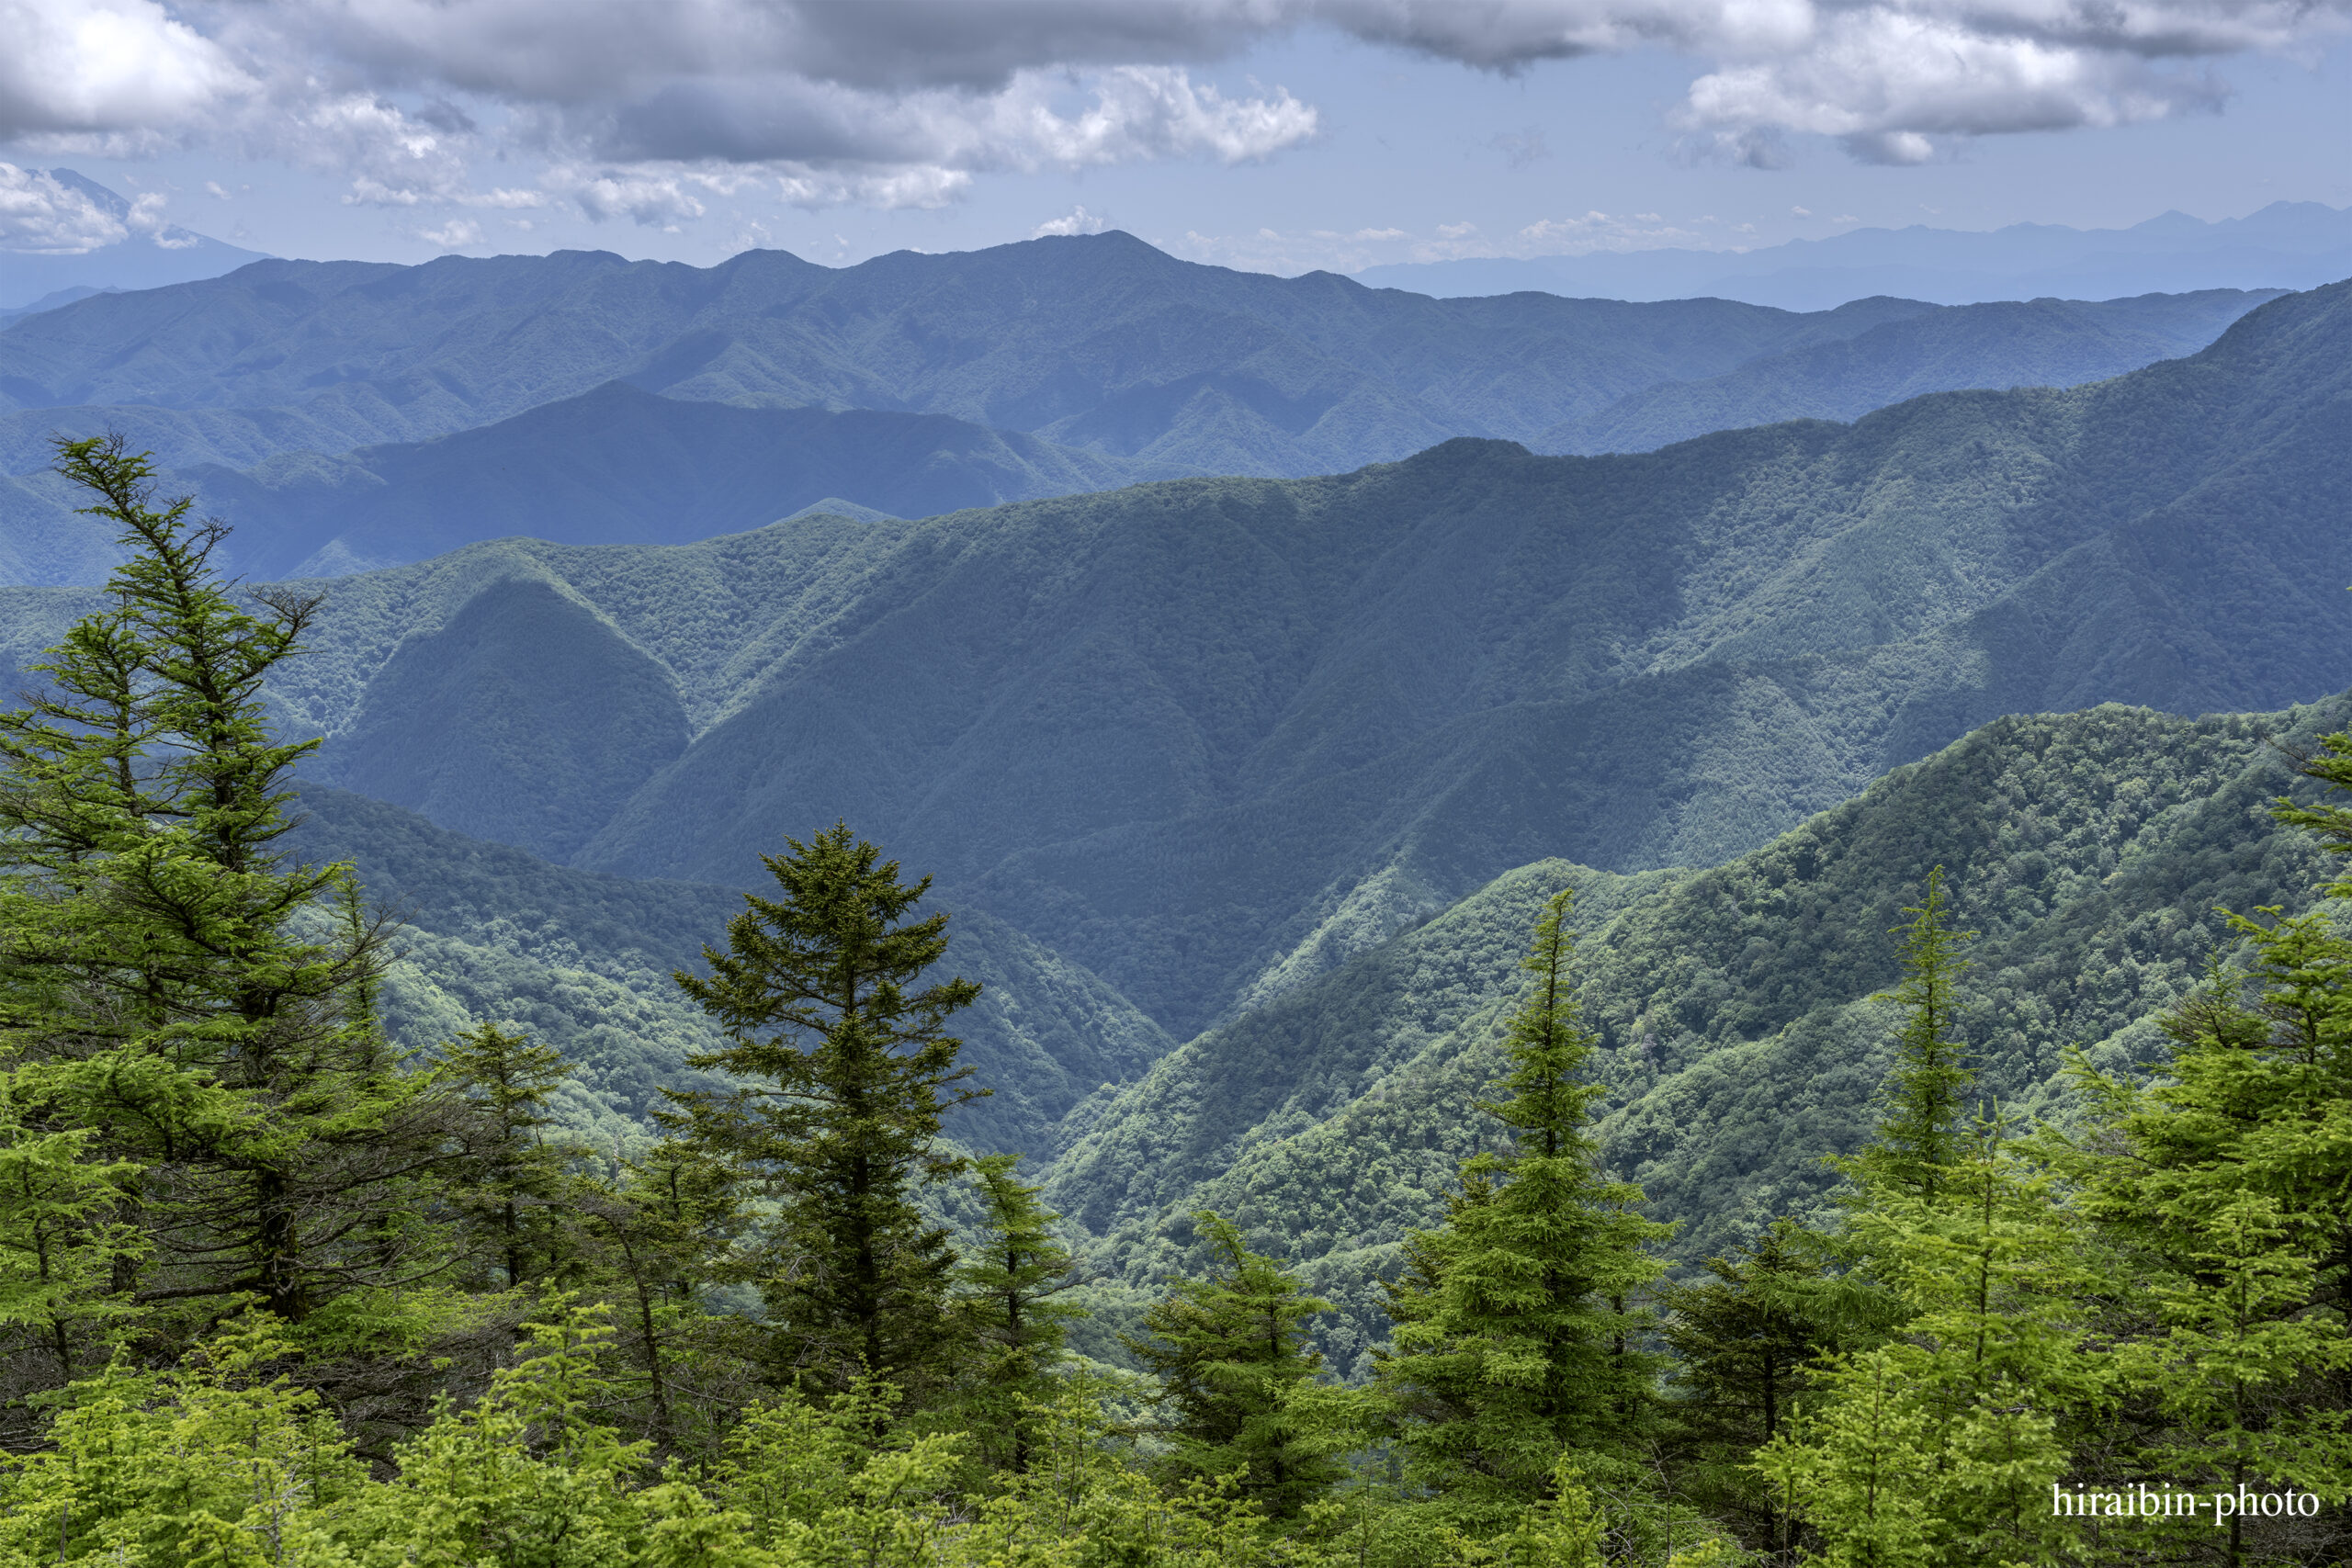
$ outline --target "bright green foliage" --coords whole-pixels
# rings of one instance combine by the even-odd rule
[[[1238,1472],[1236,1492],[1276,1517],[1289,1517],[1329,1490],[1343,1469],[1317,1441],[1289,1401],[1292,1393],[1321,1371],[1321,1356],[1306,1348],[1306,1320],[1329,1310],[1274,1259],[1249,1248],[1238,1229],[1205,1210],[1194,1217],[1212,1262],[1204,1278],[1176,1280],[1143,1319],[1147,1336],[1127,1338],[1128,1349],[1162,1382],[1161,1404],[1173,1412],[1169,1472],[1181,1481],[1210,1482]]]
[[[2291,1485],[2339,1500],[2352,1493],[2352,950],[2331,908],[2301,918],[2233,920],[2252,950],[2248,976],[2221,974],[2165,1020],[2175,1043],[2165,1078],[2140,1084],[2081,1068],[2081,1083],[2093,1106],[2092,1128],[2067,1153],[2089,1213],[2122,1244],[2138,1280],[2124,1320],[2138,1331],[2118,1350],[2120,1375],[2135,1395],[2140,1462],[2157,1472],[2222,1487]],[[2260,1521],[2233,1519],[2228,1536],[2233,1562],[2271,1533]]]
[[[277,1372],[291,1348],[279,1323],[249,1314],[168,1373],[137,1373],[122,1362],[74,1385],[50,1429],[50,1448],[12,1461],[0,1482],[0,1564],[86,1563],[95,1568],[325,1568],[352,1562],[334,1540],[359,1506],[368,1481],[336,1421],[313,1393],[296,1387]]]
[[[546,1136],[555,1120],[548,1109],[552,1092],[574,1072],[554,1049],[493,1024],[483,1023],[461,1032],[441,1048],[442,1073],[479,1108],[479,1121],[458,1176],[458,1202],[470,1216],[507,1289],[542,1278],[555,1259],[566,1224],[560,1207],[574,1147]]]
[[[315,742],[282,743],[270,733],[262,684],[300,645],[318,602],[264,590],[258,615],[239,605],[209,561],[224,527],[190,522],[187,500],[156,504],[150,465],[112,438],[58,443],[59,472],[87,490],[133,554],[110,582],[111,607],[79,623],[39,668],[51,685],[25,709],[0,716],[0,923],[6,926],[6,1040],[19,1113],[92,1132],[88,1155],[115,1170],[122,1196],[110,1219],[140,1232],[144,1245],[110,1248],[110,1290],[134,1302],[189,1302],[209,1312],[244,1292],[291,1321],[352,1288],[416,1279],[446,1267],[424,1225],[394,1221],[444,1156],[444,1104],[426,1078],[401,1074],[366,1010],[367,991],[382,963],[382,931],[364,922],[337,932],[322,905],[346,880],[341,867],[288,864],[273,842],[288,830],[288,770]]]
[[[2112,1363],[2079,1354],[2089,1303],[2109,1280],[2098,1247],[2079,1218],[2060,1203],[2055,1176],[2028,1160],[1998,1123],[1983,1122],[1955,1159],[1936,1171],[1933,1202],[1914,1191],[1915,1169],[1871,1189],[1851,1218],[1849,1243],[1901,1303],[1908,1319],[1888,1343],[1820,1362],[1810,1376],[1819,1393],[1758,1460],[1778,1501],[1809,1524],[1828,1562],[1891,1568],[1897,1564],[2054,1563],[2067,1561],[2080,1532],[2051,1511],[2051,1488],[2071,1471],[2072,1441],[2111,1399]]]
[[[1503,1048],[1509,1070],[1496,1087],[1510,1098],[1482,1105],[1510,1130],[1510,1150],[1476,1156],[1463,1167],[1464,1190],[1444,1229],[1417,1239],[1418,1278],[1409,1277],[1392,1292],[1396,1348],[1380,1371],[1407,1420],[1402,1438],[1421,1476],[1440,1487],[1523,1503],[1543,1495],[1562,1448],[1606,1448],[1630,1436],[1645,1421],[1654,1361],[1635,1342],[1648,1321],[1631,1301],[1660,1269],[1647,1249],[1671,1229],[1638,1216],[1639,1189],[1603,1179],[1590,1126],[1592,1104],[1606,1091],[1586,1077],[1593,1040],[1579,1018],[1572,972],[1571,894],[1564,889],[1546,905],[1524,964],[1535,982],[1510,1025]]]
[[[1976,934],[1951,929],[1943,867],[1930,870],[1922,903],[1903,911],[1915,918],[1900,931],[1905,980],[1886,998],[1901,1007],[1904,1019],[1895,1041],[1895,1064],[1883,1081],[1879,1098],[1882,1113],[1873,1143],[1857,1156],[1851,1168],[1871,1187],[1902,1191],[1932,1205],[1946,1168],[1955,1160],[1963,1134],[1963,1092],[1974,1077],[1957,1031],[1960,979],[1968,966],[1961,950]]]
[[[119,1217],[139,1168],[133,1161],[92,1159],[88,1147],[95,1134],[87,1128],[55,1129],[28,1124],[13,1096],[13,1079],[0,1077],[0,1325],[28,1333],[55,1361],[44,1382],[66,1382],[79,1373],[85,1354],[131,1320],[133,1306],[115,1287],[117,1272],[134,1270],[150,1243],[139,1227]]]
[[[679,972],[677,984],[726,1027],[729,1046],[688,1059],[697,1068],[723,1070],[745,1085],[733,1091],[672,1091],[675,1110],[662,1118],[695,1148],[741,1165],[778,1205],[763,1243],[771,1258],[760,1282],[775,1328],[775,1373],[786,1382],[838,1390],[864,1371],[893,1377],[911,1393],[944,1376],[952,1257],[944,1230],[928,1224],[910,1200],[918,1184],[947,1179],[961,1164],[936,1146],[943,1111],[984,1091],[958,1090],[957,1040],[943,1032],[947,1017],[978,998],[978,986],[959,978],[906,989],[945,953],[945,915],[907,919],[931,884],[900,884],[897,865],[841,824],[764,862],[783,891],[779,899],[746,895],[748,908],[729,925],[729,950],[705,949],[708,977]]]
[[[984,1207],[980,1237],[957,1269],[959,1305],[976,1354],[963,1379],[965,1391],[952,1406],[987,1463],[1018,1473],[1027,1471],[1035,1443],[1036,1407],[1055,1396],[1068,1324],[1085,1315],[1084,1309],[1062,1298],[1080,1279],[1069,1249],[1051,1229],[1057,1218],[1038,1201],[1038,1190],[1016,1177],[1017,1155],[983,1156],[973,1163]]]

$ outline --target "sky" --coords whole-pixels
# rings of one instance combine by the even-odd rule
[[[2208,219],[2241,216],[2279,198],[2352,206],[2352,0],[0,0],[0,249],[68,254],[102,244],[167,242],[175,225],[277,255],[402,261],[575,247],[707,265],[759,245],[839,265],[896,249],[944,251],[1117,227],[1189,259],[1286,273],[1461,256],[1569,254],[1665,245],[1742,249],[1863,226],[2128,225],[2173,209]],[[133,199],[127,217],[40,173],[73,167]]]

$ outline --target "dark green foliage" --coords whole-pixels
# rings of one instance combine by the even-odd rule
[[[976,1350],[965,1376],[967,1390],[952,1406],[970,1432],[982,1461],[1018,1474],[1027,1472],[1038,1447],[1039,1408],[1056,1393],[1068,1325],[1085,1312],[1067,1297],[1080,1278],[1069,1250],[1051,1229],[1057,1218],[1038,1201],[1038,1189],[1018,1179],[1016,1154],[981,1156],[972,1163],[984,1208],[981,1232],[957,1269],[957,1304]]]
[[[774,1325],[775,1374],[786,1384],[838,1392],[864,1374],[889,1377],[907,1392],[927,1392],[952,1366],[947,1296],[954,1262],[944,1230],[932,1225],[912,1201],[919,1187],[951,1177],[962,1164],[937,1145],[944,1111],[985,1091],[958,1089],[957,1039],[943,1032],[947,1017],[978,998],[979,986],[957,977],[910,989],[946,952],[945,914],[910,919],[930,882],[899,883],[898,867],[842,824],[765,861],[782,897],[744,896],[748,908],[729,924],[727,950],[705,949],[708,976],[678,971],[676,983],[722,1025],[729,1043],[689,1058],[690,1066],[723,1071],[742,1088],[667,1092],[673,1107],[658,1117],[694,1150],[736,1165],[775,1203],[758,1281]]]
[[[1240,1471],[1237,1491],[1279,1519],[1294,1516],[1339,1481],[1344,1469],[1313,1441],[1293,1401],[1322,1367],[1321,1356],[1308,1348],[1305,1320],[1329,1309],[1275,1259],[1250,1249],[1238,1230],[1210,1211],[1193,1216],[1210,1262],[1202,1277],[1174,1279],[1143,1319],[1144,1336],[1126,1339],[1128,1349],[1161,1381],[1161,1404],[1174,1414],[1166,1427],[1174,1444],[1167,1467],[1176,1478],[1207,1481]]]
[[[1772,1441],[1797,1411],[1798,1396],[1812,1385],[1809,1362],[1838,1348],[1842,1337],[1834,1294],[1822,1289],[1826,1239],[1781,1220],[1769,1226],[1752,1245],[1707,1259],[1697,1283],[1668,1284],[1660,1292],[1661,1337],[1673,1354],[1672,1393],[1664,1407],[1680,1490],[1716,1515],[1739,1520],[1746,1534],[1770,1551],[1793,1547],[1783,1503],[1747,1468],[1756,1451]]]
[[[547,1135],[558,1121],[548,1106],[555,1090],[572,1076],[572,1069],[553,1048],[486,1022],[461,1032],[441,1048],[443,1075],[479,1108],[479,1124],[457,1174],[458,1205],[469,1214],[503,1288],[519,1287],[545,1277],[556,1259],[567,1224],[561,1213],[572,1146]]]

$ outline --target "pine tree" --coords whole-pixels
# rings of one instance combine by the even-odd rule
[[[1463,1166],[1464,1187],[1442,1230],[1413,1238],[1418,1280],[1390,1292],[1395,1343],[1379,1373],[1407,1419],[1402,1438],[1424,1480],[1446,1489],[1517,1504],[1544,1496],[1563,1448],[1609,1451],[1640,1427],[1645,1416],[1654,1361],[1637,1347],[1647,1319],[1632,1303],[1661,1268],[1646,1249],[1670,1229],[1635,1214],[1639,1188],[1602,1179],[1590,1116],[1603,1090],[1584,1077],[1595,1039],[1582,1025],[1572,980],[1571,892],[1565,889],[1547,905],[1524,963],[1535,984],[1511,1021],[1502,1047],[1510,1069],[1495,1087],[1509,1097],[1481,1105],[1510,1131],[1510,1150],[1477,1156]]]
[[[548,1105],[555,1090],[574,1072],[555,1049],[487,1023],[461,1032],[441,1049],[443,1073],[476,1106],[478,1117],[458,1179],[456,1200],[494,1257],[503,1289],[529,1283],[548,1270],[560,1248],[565,1223],[560,1208],[574,1148],[545,1133],[555,1122]]]
[[[1062,1358],[1068,1324],[1086,1315],[1084,1309],[1062,1299],[1080,1280],[1070,1253],[1050,1229],[1057,1217],[1038,1202],[1039,1189],[1016,1178],[1017,1154],[981,1156],[973,1163],[984,1206],[983,1238],[958,1268],[959,1301],[976,1352],[957,1413],[987,1463],[1020,1475],[1029,1468],[1042,1409],[1057,1392],[1056,1370]]]
[[[1904,910],[1915,919],[1894,931],[1901,936],[1905,978],[1894,992],[1885,995],[1904,1010],[1895,1043],[1895,1063],[1879,1090],[1880,1120],[1873,1143],[1856,1156],[1849,1168],[1871,1184],[1899,1189],[1932,1203],[1945,1166],[1955,1157],[1964,1135],[1964,1091],[1975,1076],[1958,1033],[1958,981],[1968,966],[1961,950],[1976,934],[1951,929],[1942,867],[1930,870],[1922,904]]]
[[[7,936],[0,976],[16,1103],[55,1127],[90,1129],[90,1156],[128,1173],[110,1222],[138,1229],[145,1245],[113,1252],[110,1286],[133,1304],[209,1303],[247,1292],[288,1321],[352,1289],[425,1278],[443,1262],[406,1194],[446,1157],[447,1106],[424,1077],[397,1071],[372,1021],[352,1016],[385,959],[380,922],[330,941],[302,934],[314,910],[328,927],[347,868],[291,863],[274,843],[288,828],[289,769],[316,744],[274,737],[261,694],[269,672],[298,651],[320,602],[284,591],[259,591],[243,608],[210,563],[226,526],[191,521],[187,499],[156,504],[152,465],[113,437],[58,443],[58,471],[96,496],[87,512],[118,524],[129,558],[108,582],[111,607],[80,622],[36,669],[48,683],[26,709],[0,716],[0,919]]]
[[[1305,1294],[1298,1280],[1272,1258],[1249,1249],[1237,1228],[1210,1211],[1194,1215],[1197,1232],[1209,1249],[1212,1270],[1203,1279],[1176,1280],[1145,1317],[1146,1337],[1122,1337],[1139,1360],[1162,1380],[1161,1402],[1175,1412],[1169,1467],[1178,1479],[1209,1480],[1239,1472],[1238,1495],[1256,1503],[1274,1518],[1288,1518],[1322,1495],[1345,1472],[1288,1407],[1295,1392],[1321,1371],[1321,1355],[1307,1348],[1306,1320],[1330,1310],[1329,1303]]]
[[[946,952],[945,914],[909,919],[931,883],[900,884],[898,865],[840,823],[806,843],[787,839],[787,855],[763,857],[783,897],[746,896],[748,908],[729,924],[728,951],[705,948],[708,977],[679,973],[676,983],[725,1026],[729,1046],[688,1058],[693,1066],[729,1073],[744,1086],[731,1091],[672,1091],[662,1120],[696,1149],[744,1169],[776,1204],[764,1243],[774,1261],[761,1285],[774,1325],[776,1374],[787,1382],[839,1391],[868,1371],[922,1398],[944,1378],[953,1259],[945,1230],[929,1224],[911,1200],[919,1184],[949,1179],[962,1164],[936,1145],[944,1111],[988,1091],[959,1090],[958,1040],[943,1030],[948,1016],[977,999],[980,987],[958,977],[908,990]]]

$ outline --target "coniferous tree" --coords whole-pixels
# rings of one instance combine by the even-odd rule
[[[770,1257],[761,1286],[774,1326],[775,1373],[787,1382],[839,1391],[865,1372],[887,1377],[912,1397],[926,1397],[949,1371],[949,1296],[954,1261],[944,1229],[929,1224],[911,1199],[918,1185],[952,1177],[962,1164],[936,1145],[944,1111],[987,1091],[959,1090],[958,1040],[944,1032],[948,1017],[978,998],[979,986],[958,977],[908,990],[946,951],[945,914],[909,919],[931,883],[901,884],[897,864],[840,823],[782,856],[763,857],[783,896],[746,895],[747,909],[729,923],[728,950],[705,949],[708,977],[679,973],[676,983],[724,1025],[730,1044],[688,1059],[693,1066],[727,1072],[743,1086],[731,1091],[666,1091],[674,1108],[660,1117],[692,1146],[741,1169],[775,1202],[763,1244]]]
[[[1900,928],[1905,979],[1887,998],[1903,1009],[1903,1021],[1896,1036],[1894,1066],[1883,1082],[1879,1096],[1881,1117],[1873,1142],[1856,1156],[1857,1167],[1877,1185],[1900,1189],[1932,1203],[1943,1168],[1954,1158],[1962,1144],[1967,1111],[1963,1096],[1974,1075],[1958,1032],[1958,982],[1968,967],[1962,951],[1975,933],[1951,930],[1942,867],[1930,869],[1922,905],[1904,909],[1914,919]]]
[[[247,1292],[288,1321],[350,1290],[428,1277],[445,1263],[407,1189],[431,1179],[447,1154],[447,1106],[426,1077],[397,1071],[373,1022],[352,1012],[385,959],[380,922],[325,941],[304,934],[303,922],[348,880],[345,867],[292,864],[274,843],[288,829],[289,770],[314,744],[273,736],[261,696],[269,671],[298,651],[319,601],[265,590],[241,606],[210,562],[226,526],[191,521],[187,499],[156,504],[152,465],[110,437],[58,443],[59,472],[95,495],[87,512],[118,524],[129,558],[108,582],[111,607],[81,621],[36,669],[47,683],[25,709],[0,716],[0,984],[17,1105],[54,1127],[90,1129],[90,1156],[126,1172],[110,1222],[137,1229],[144,1245],[113,1251],[111,1292],[137,1306],[185,1302],[199,1309]]]
[[[1825,1266],[1821,1238],[1781,1220],[1736,1255],[1708,1259],[1706,1280],[1661,1289],[1661,1303],[1668,1313],[1660,1333],[1675,1356],[1673,1374],[1681,1394],[1669,1406],[1678,1447],[1689,1454],[1683,1489],[1718,1513],[1737,1517],[1773,1552],[1791,1550],[1787,1511],[1748,1468],[1755,1451],[1773,1441],[1796,1411],[1798,1396],[1811,1386],[1810,1363],[1838,1347],[1839,1334],[1820,1286]]]
[[[1654,1361],[1637,1344],[1646,1318],[1631,1303],[1661,1268],[1646,1249],[1671,1229],[1635,1214],[1639,1188],[1603,1179],[1591,1124],[1591,1106],[1604,1092],[1584,1076],[1595,1040],[1582,1025],[1574,987],[1570,890],[1549,902],[1522,966],[1535,977],[1530,994],[1510,1021],[1503,1048],[1509,1069],[1495,1087],[1509,1097],[1482,1105],[1509,1129],[1512,1148],[1471,1158],[1444,1229],[1414,1237],[1415,1274],[1390,1293],[1395,1343],[1379,1373],[1404,1415],[1403,1440],[1424,1480],[1468,1497],[1515,1505],[1544,1495],[1564,1447],[1609,1452],[1638,1429],[1645,1417]]]
[[[1070,1254],[1050,1228],[1057,1217],[1038,1201],[1039,1189],[1017,1179],[1018,1155],[1001,1154],[979,1157],[973,1164],[985,1207],[981,1239],[958,1268],[959,1300],[974,1350],[974,1362],[965,1376],[968,1391],[956,1407],[987,1462],[1017,1474],[1027,1472],[1037,1439],[1038,1411],[1054,1394],[1069,1323],[1086,1315],[1084,1309],[1062,1299],[1081,1279]]]
[[[1209,1480],[1239,1472],[1238,1493],[1276,1518],[1291,1517],[1327,1491],[1345,1472],[1291,1407],[1295,1392],[1321,1371],[1321,1355],[1307,1347],[1306,1320],[1330,1310],[1329,1303],[1306,1294],[1298,1280],[1273,1259],[1249,1248],[1237,1229],[1214,1213],[1203,1210],[1193,1217],[1211,1255],[1211,1272],[1198,1280],[1177,1280],[1145,1316],[1146,1337],[1122,1337],[1139,1360],[1162,1380],[1161,1402],[1175,1412],[1169,1467],[1178,1478]]]
[[[545,1274],[555,1262],[566,1224],[561,1203],[576,1147],[546,1135],[555,1121],[548,1107],[554,1092],[574,1071],[555,1049],[487,1022],[461,1032],[441,1048],[443,1072],[477,1108],[478,1119],[458,1178],[455,1199],[493,1258],[503,1289],[527,1284]]]

